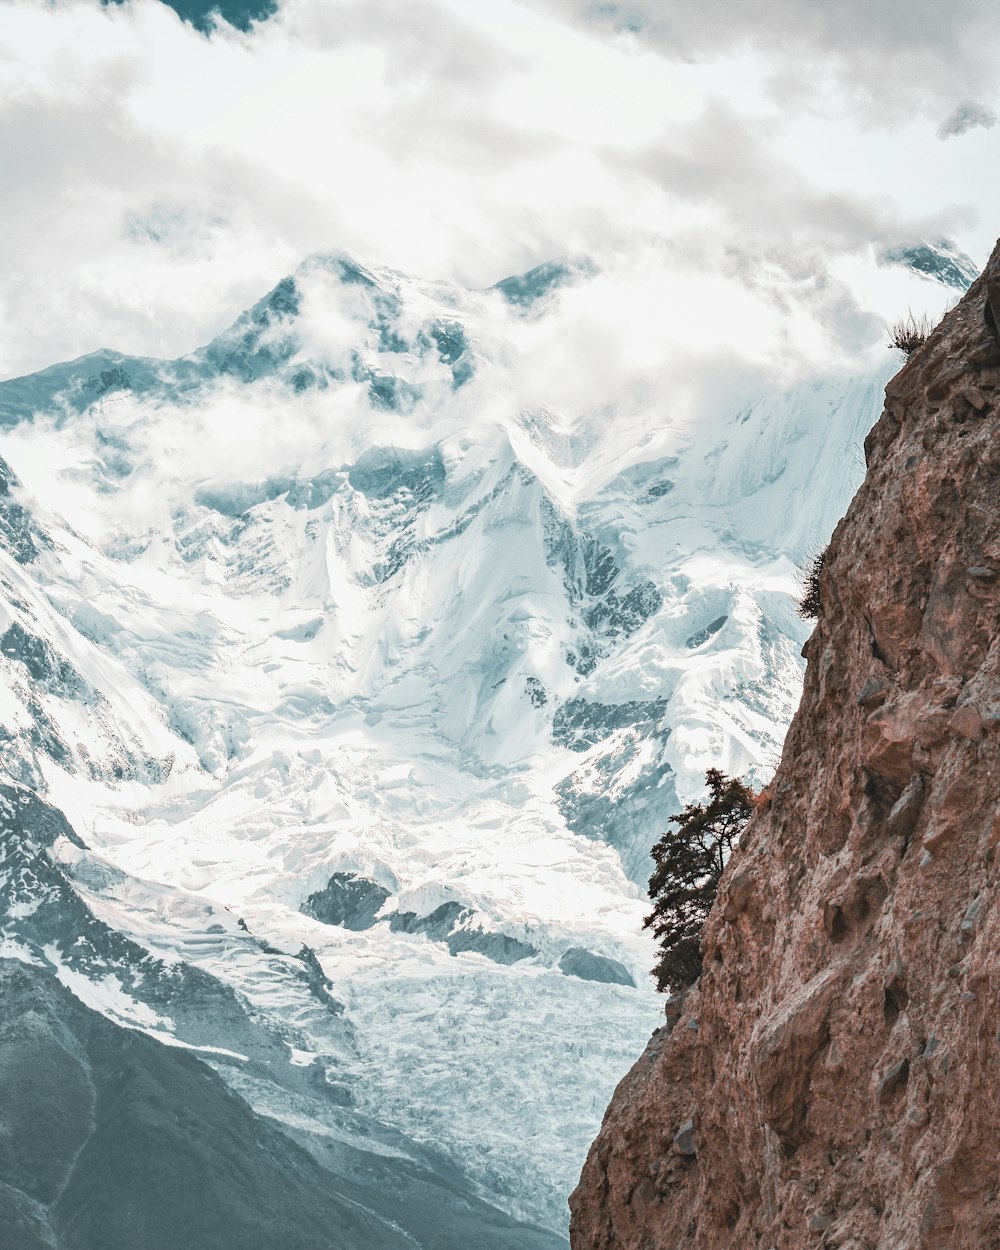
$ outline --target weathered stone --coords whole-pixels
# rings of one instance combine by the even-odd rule
[[[951,724],[954,732],[971,741],[976,741],[981,737],[983,729],[983,723],[978,711],[972,704],[967,704],[957,709],[951,719]]]
[[[672,1150],[678,1155],[690,1157],[696,1155],[696,1149],[694,1139],[694,1126],[693,1121],[689,1120],[677,1131],[672,1140]]]
[[[1000,366],[1000,344],[994,341],[990,343],[984,342],[969,352],[967,360],[970,365],[981,367]]]
[[[928,853],[937,851],[960,832],[954,824],[946,822],[931,824],[922,838],[922,844]],[[920,866],[925,867],[931,859],[922,860]]]
[[[723,907],[726,920],[732,921],[745,910],[754,889],[755,880],[751,872],[744,871],[728,879]]]
[[[935,371],[935,376],[927,388],[926,396],[929,401],[936,402],[944,398],[949,392],[953,386],[965,373],[965,366],[960,363],[953,363],[940,370]]]
[[[666,1022],[665,1029],[668,1034],[679,1022],[682,1017],[684,1005],[687,995],[687,990],[678,993],[670,994],[665,1001],[665,1012]]]
[[[883,677],[875,676],[868,679],[857,696],[857,705],[863,708],[873,708],[884,702],[889,690],[889,684]]]
[[[922,774],[916,773],[911,779],[903,793],[891,809],[887,821],[887,829],[896,836],[907,836],[913,831],[923,805],[925,788]]]
[[[1000,910],[993,905],[1000,859],[1000,732],[1000,578],[991,567],[1000,548],[997,433],[992,420],[948,421],[940,403],[959,387],[968,412],[989,413],[1000,378],[1000,344],[983,321],[987,290],[1000,310],[1000,247],[982,277],[887,387],[888,410],[865,441],[869,467],[865,483],[830,543],[824,575],[832,586],[805,652],[808,664],[801,706],[789,731],[774,787],[782,800],[755,813],[733,858],[703,937],[711,957],[683,1009],[701,1028],[663,1031],[618,1087],[570,1204],[572,1250],[798,1250],[808,1244],[924,1250],[976,1250],[1000,1245],[1000,1202],[996,1201],[996,1143],[1000,1138],[1000,1033],[990,1015],[1000,972]],[[637,1212],[630,1195],[697,1105],[697,1167],[677,1158],[657,1201]],[[901,841],[923,829],[921,852],[901,854]],[[744,908],[735,903],[745,873],[754,881]]]
[[[961,930],[964,934],[969,935],[975,930],[977,923],[983,904],[983,895],[976,895],[968,907],[962,921]]]
[[[884,1075],[879,1082],[877,1092],[879,1101],[883,1103],[889,1101],[901,1090],[907,1086],[910,1066],[908,1059],[903,1059],[892,1066]]]
[[[978,387],[965,387],[962,392],[963,397],[977,412],[981,412],[987,407],[988,402],[986,397]]]

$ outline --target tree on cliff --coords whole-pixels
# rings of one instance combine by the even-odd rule
[[[722,871],[755,806],[755,794],[737,778],[728,777],[717,769],[709,769],[705,778],[710,791],[707,803],[687,805],[683,812],[670,817],[677,827],[666,830],[650,852],[656,866],[649,882],[649,893],[655,907],[643,923],[659,941],[661,953],[652,971],[660,991],[681,989],[692,984],[701,973],[700,935],[715,897]]]

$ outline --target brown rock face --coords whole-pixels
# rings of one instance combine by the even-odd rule
[[[616,1092],[571,1202],[572,1250],[989,1250],[1000,1246],[1000,909],[997,898],[1000,809],[1000,398],[1000,245],[982,277],[887,387],[885,411],[866,441],[868,476],[832,540],[821,581],[822,614],[804,652],[808,665],[802,702],[787,739],[770,809],[756,814],[727,870],[704,936],[705,972],[672,1027],[661,1029]]]

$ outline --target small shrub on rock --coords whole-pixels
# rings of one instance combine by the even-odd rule
[[[898,318],[886,327],[889,348],[898,350],[908,357],[926,341],[934,327],[930,317],[924,314],[918,316],[909,311],[906,315]]]
[[[807,620],[813,620],[818,619],[822,608],[820,581],[827,557],[827,549],[815,556],[803,575],[803,585],[802,594],[796,611],[800,617]]]

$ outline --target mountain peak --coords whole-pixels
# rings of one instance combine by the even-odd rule
[[[979,269],[971,259],[946,238],[893,246],[884,250],[879,257],[881,263],[901,266],[951,289],[965,292],[979,274]]]

